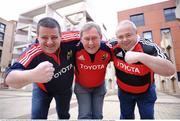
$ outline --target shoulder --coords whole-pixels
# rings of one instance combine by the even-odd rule
[[[39,44],[37,43],[32,45],[24,51],[18,60],[18,62],[25,66],[26,64],[31,62],[33,58],[37,57],[39,54],[43,53],[42,49],[41,49]]]
[[[111,43],[110,45],[108,41],[101,40],[103,41],[100,42],[100,46],[102,50],[106,51],[110,51],[112,47]]]
[[[152,51],[156,49],[157,47],[157,45],[153,42],[152,42],[149,40],[142,38],[139,40],[139,44],[142,46],[143,50],[148,51]]]
[[[167,58],[166,54],[165,54],[159,46],[154,42],[152,42],[149,40],[141,38],[139,42],[141,45],[145,53],[156,56],[159,56],[163,58]]]
[[[70,31],[66,32],[62,32],[61,34],[62,42],[68,42],[75,41],[79,41],[80,39],[80,35],[79,31]]]

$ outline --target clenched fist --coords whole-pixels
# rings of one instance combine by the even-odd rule
[[[135,63],[137,63],[139,61],[140,55],[141,54],[143,54],[139,52],[129,51],[127,53],[126,51],[125,57],[125,61],[130,64]]]
[[[40,63],[37,67],[32,70],[32,72],[31,72],[33,77],[32,78],[33,81],[36,82],[44,83],[49,82],[52,78],[54,74],[54,70],[55,70],[52,63],[51,63],[47,61]]]

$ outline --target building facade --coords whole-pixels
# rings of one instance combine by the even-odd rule
[[[12,55],[14,40],[15,29],[16,27],[16,22],[14,21],[6,21],[5,19],[1,18],[0,19],[0,70],[1,68],[0,73],[0,86],[1,86],[0,88],[3,88],[7,85],[5,85],[3,77],[4,75],[5,70],[9,65],[11,63]]]
[[[176,8],[175,12],[176,16],[176,19],[180,21],[180,0],[176,0]]]
[[[138,30],[138,34],[142,37],[149,39],[151,41],[153,41],[160,46],[169,57],[170,59],[174,64],[176,66],[177,72],[174,76],[167,78],[159,76],[156,76],[156,80],[162,80],[156,82],[161,84],[159,84],[159,89],[162,90],[171,92],[175,92],[179,90],[178,85],[178,81],[180,81],[180,56],[177,55],[180,53],[180,34],[179,36],[180,30],[180,24],[178,20],[177,21],[175,13],[176,7],[176,1],[172,0],[168,0],[170,1],[167,1],[150,5],[140,7],[118,12],[118,21],[125,20],[123,19],[128,19],[132,21],[136,24]]]

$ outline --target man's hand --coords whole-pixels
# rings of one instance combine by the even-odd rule
[[[143,53],[138,52],[128,51],[127,53],[126,51],[125,57],[125,61],[130,64],[135,63],[137,63],[139,61],[140,55],[141,54]]]
[[[44,83],[49,82],[52,78],[54,74],[54,70],[55,70],[52,63],[51,63],[47,61],[40,63],[38,66],[31,71],[32,77],[31,77],[33,82],[37,82]]]

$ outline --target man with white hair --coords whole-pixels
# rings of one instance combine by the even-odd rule
[[[121,115],[120,116],[121,119],[135,119],[134,113],[135,105],[137,104],[139,111],[141,119],[154,119],[154,105],[157,98],[156,95],[154,80],[154,73],[164,76],[169,76],[175,74],[175,68],[171,62],[167,58],[167,57],[156,44],[152,42],[145,39],[141,39],[137,34],[137,29],[134,23],[128,20],[123,20],[118,24],[116,32],[117,44],[113,48],[113,60],[116,72],[117,81],[118,87],[118,95],[120,102]]]

